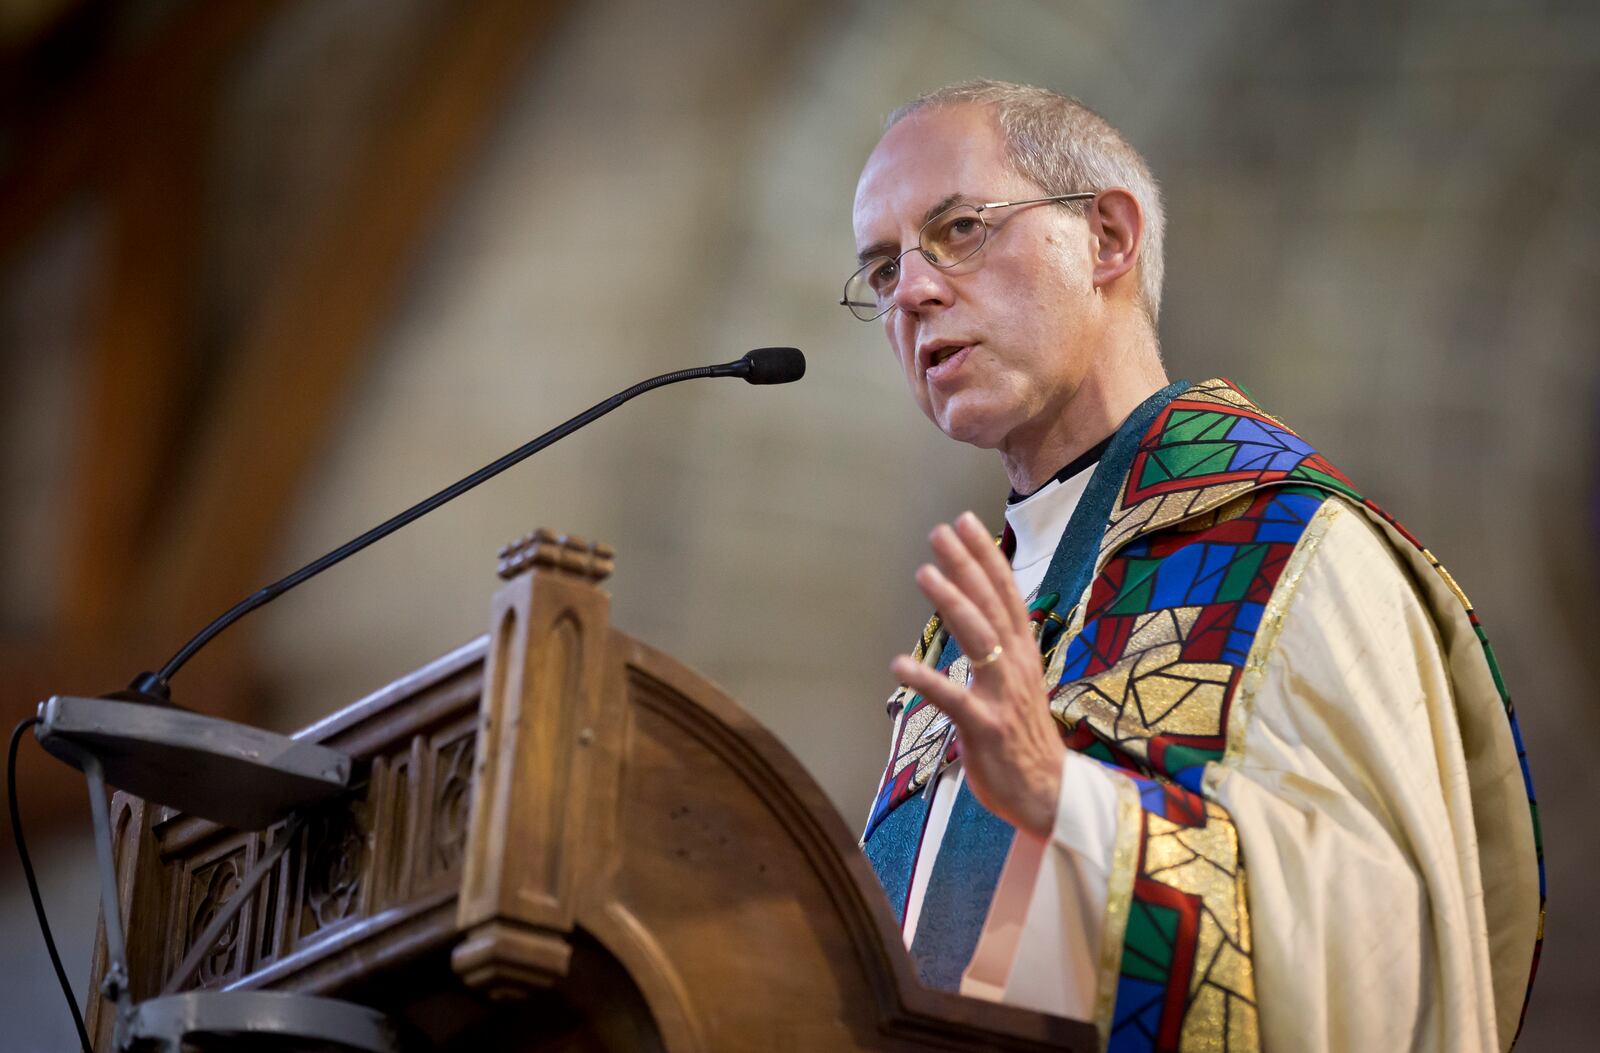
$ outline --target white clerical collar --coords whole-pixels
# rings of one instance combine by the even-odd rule
[[[1080,467],[1070,476],[1054,478],[1036,492],[1006,507],[1005,518],[1015,537],[1016,547],[1012,561],[1013,568],[1020,572],[1050,559],[1098,464],[1097,459]]]

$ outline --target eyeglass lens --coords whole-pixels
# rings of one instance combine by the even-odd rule
[[[918,248],[931,265],[941,268],[950,268],[973,256],[983,245],[987,235],[987,228],[978,209],[970,205],[957,205],[933,217],[921,229]],[[844,299],[846,304],[858,318],[868,321],[880,316],[891,307],[901,270],[899,259],[885,256],[869,260],[847,282]]]

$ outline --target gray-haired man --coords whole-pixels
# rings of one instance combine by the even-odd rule
[[[931,532],[933,558],[916,580],[937,611],[911,654],[895,659],[894,746],[862,841],[901,919],[907,943],[927,983],[1097,1022],[1110,1048],[1485,1049],[1509,1047],[1517,1030],[1542,924],[1542,882],[1532,798],[1508,701],[1465,597],[1430,555],[1325,459],[1226,380],[1169,384],[1158,353],[1162,206],[1145,162],[1107,122],[1073,100],[1040,89],[983,81],[933,92],[898,112],[862,172],[853,215],[860,261],[843,301],[862,320],[880,320],[914,400],[949,438],[998,451],[1012,487],[1000,546],[972,513]]]

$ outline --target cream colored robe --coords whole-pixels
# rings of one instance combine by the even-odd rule
[[[1491,692],[1471,627],[1463,612],[1444,640],[1419,591],[1441,580],[1354,505],[1331,497],[1317,514],[1280,581],[1247,664],[1225,758],[1207,771],[1207,794],[1230,812],[1244,852],[1261,1044],[1275,1050],[1490,1050],[1507,1048],[1516,1030],[1539,913],[1538,886],[1517,847],[1533,839],[1526,805],[1475,817],[1470,784],[1502,783],[1501,800],[1523,801],[1520,769],[1507,737],[1458,715],[1449,672],[1452,660],[1474,689]],[[1129,839],[1136,829],[1138,805],[1132,780],[1117,770],[1069,750],[1065,758],[1057,825],[1050,840],[1017,834],[962,992],[1108,1025],[1122,923],[1126,923]],[[935,842],[940,798],[952,798],[959,780],[945,779],[928,825]],[[1486,917],[1484,881],[1498,883],[1502,908]],[[1487,823],[1501,828],[1487,854],[1480,860],[1480,834]],[[915,931],[916,913],[907,911],[907,944]]]

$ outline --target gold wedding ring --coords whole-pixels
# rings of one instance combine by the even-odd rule
[[[971,661],[969,666],[973,670],[977,670],[985,668],[993,664],[999,660],[1003,653],[1003,648],[1001,644],[997,643],[983,658]]]

